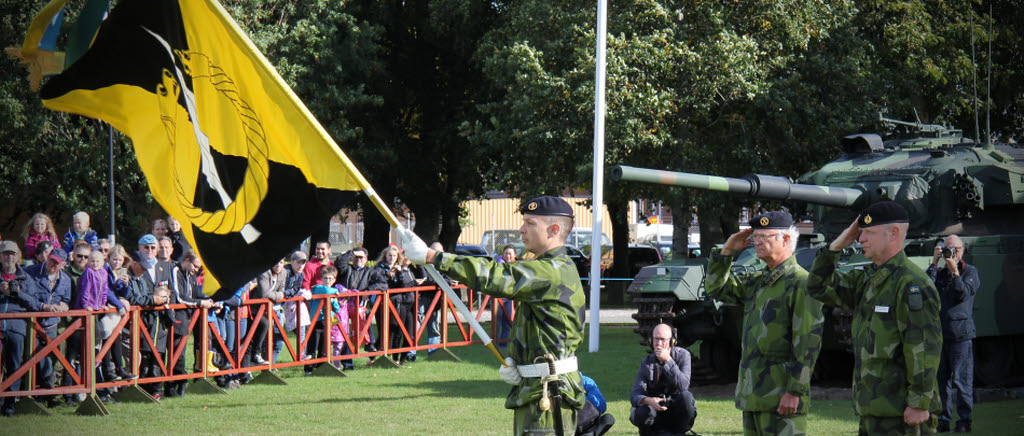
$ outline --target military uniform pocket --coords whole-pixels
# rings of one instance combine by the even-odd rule
[[[899,337],[895,317],[891,310],[887,312],[879,312],[876,310],[872,317],[870,324],[870,337],[871,341],[870,346],[871,353],[870,357],[886,359],[892,358],[899,347]]]

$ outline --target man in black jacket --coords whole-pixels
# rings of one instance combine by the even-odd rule
[[[368,252],[364,247],[357,247],[341,255],[335,260],[335,265],[338,270],[337,283],[342,285],[347,289],[360,292],[374,290],[384,291],[388,289],[387,280],[378,270],[367,266]],[[373,331],[371,328],[371,340],[376,343],[366,345],[365,349],[369,352],[378,351],[381,339],[378,332],[377,339],[373,338]],[[369,298],[360,299],[360,305],[367,305]],[[385,305],[381,304],[378,310],[378,315],[382,311]],[[378,319],[378,331],[381,326]]]
[[[938,417],[938,432],[949,431],[954,403],[959,417],[954,432],[971,432],[973,400],[973,357],[972,340],[976,335],[972,314],[974,297],[980,285],[980,279],[976,268],[964,262],[965,244],[956,234],[946,237],[943,244],[936,244],[932,263],[926,272],[935,283],[941,302],[939,315],[943,332],[942,350],[938,374],[939,395],[944,410]]]

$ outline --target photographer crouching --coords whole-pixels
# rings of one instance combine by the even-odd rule
[[[954,429],[956,433],[971,432],[973,401],[973,349],[972,340],[976,335],[972,314],[974,297],[980,285],[980,279],[976,268],[964,262],[965,245],[957,235],[950,235],[935,245],[932,262],[926,272],[933,281],[939,294],[941,305],[939,315],[943,334],[942,349],[938,374],[939,395],[943,410],[938,417],[938,432],[949,432],[954,404],[959,418]]]
[[[659,324],[652,331],[650,339],[652,353],[643,359],[637,374],[630,397],[632,406],[629,420],[638,427],[640,436],[657,435],[681,435],[692,428],[696,415],[695,399],[689,391],[691,373],[691,355],[685,348],[675,346],[676,335],[673,328],[666,324]]]

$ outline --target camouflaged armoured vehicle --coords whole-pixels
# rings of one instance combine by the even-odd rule
[[[941,126],[879,118],[894,133],[886,141],[878,134],[855,134],[841,139],[844,154],[820,168],[802,176],[794,183],[783,177],[750,174],[742,179],[643,169],[620,166],[612,169],[612,178],[745,194],[751,197],[783,201],[797,220],[813,220],[814,233],[801,235],[796,254],[801,265],[808,269],[818,248],[835,238],[865,206],[884,199],[900,202],[912,217],[904,252],[923,269],[930,263],[935,243],[945,235],[959,234],[967,246],[965,261],[978,267],[982,283],[973,303],[978,337],[975,343],[977,381],[984,385],[998,384],[1024,374],[1024,317],[1019,314],[1024,307],[1024,148],[1017,144],[983,143],[963,137],[960,131]],[[678,328],[679,342],[685,346],[701,340],[700,359],[721,377],[734,380],[739,357],[742,308],[723,304],[708,297],[703,287],[706,258],[672,260],[642,269],[628,290],[639,312],[633,316],[639,324],[637,331],[644,339],[658,322],[670,322]],[[849,330],[850,314],[827,307],[824,343],[815,374],[828,377],[848,372],[850,345]],[[748,274],[765,266],[748,248],[734,264],[734,274]],[[856,244],[843,255],[843,269],[859,268],[869,263]]]

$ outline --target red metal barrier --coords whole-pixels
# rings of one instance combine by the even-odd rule
[[[0,314],[0,319],[26,319],[30,324],[26,349],[26,357],[19,368],[0,380],[0,397],[95,393],[97,389],[185,380],[263,370],[327,363],[358,358],[479,344],[447,295],[433,286],[315,296],[308,300],[300,297],[275,302],[265,299],[253,299],[243,303],[250,308],[250,325],[242,336],[240,316],[235,319],[235,343],[229,347],[215,323],[209,320],[210,309],[176,305],[155,307],[133,307],[115,326],[112,334],[101,342],[99,350],[94,353],[93,339],[97,317],[117,311],[112,308],[98,311],[76,310],[64,312],[45,312]],[[158,375],[130,380],[99,382],[95,376],[96,362],[101,361],[121,338],[123,329],[128,327],[130,347],[126,354],[131,373],[140,377],[140,352],[143,344],[151,350],[159,349],[157,341],[142,321],[142,313],[167,310],[191,310],[187,331],[179,344],[174,344],[179,337],[172,325],[168,328],[166,352],[154,353]],[[358,316],[350,318],[350,331],[342,331],[342,337],[350,346],[350,354],[333,356],[330,341],[330,316],[320,321],[324,330],[324,357],[302,359],[318,318],[328,310],[333,299],[346,300],[353,307],[359,307],[363,301],[374,301],[366,307],[365,320]],[[294,303],[306,305],[308,311],[313,300],[324,300],[315,312],[310,311],[310,322],[301,343],[294,343],[273,308],[274,304]],[[71,384],[47,389],[38,387],[36,365],[46,356],[53,356],[56,364],[63,366],[70,376]],[[247,350],[257,342],[255,327],[261,318],[267,320],[267,326],[263,354],[270,364],[240,367]],[[414,293],[413,318],[416,325],[405,325],[389,296],[401,293]],[[515,317],[500,307],[501,300],[485,296],[473,316],[479,321],[486,307],[491,313],[491,320],[496,321],[499,316],[511,322]],[[186,367],[183,373],[173,373],[174,364],[187,357],[185,353],[195,328],[200,328],[200,344],[194,344],[193,349],[199,351],[195,368]],[[379,329],[381,348],[373,352],[362,351],[363,339],[371,328],[378,310],[381,314]],[[433,314],[440,310],[440,344],[419,344]],[[66,327],[51,340],[37,319],[59,317],[69,320]],[[66,355],[69,340],[77,331],[81,334],[80,364],[77,371]],[[285,349],[292,362],[272,363],[273,345],[279,330],[284,332]],[[208,351],[218,351],[232,367],[210,372],[205,357]],[[388,340],[393,316],[407,345],[392,349]],[[422,292],[433,293],[421,321],[417,315]],[[473,308],[474,292],[460,284],[456,289],[467,289],[468,307]],[[22,378],[22,389],[10,392],[13,381]],[[458,329],[456,340],[449,340],[449,329],[453,326]],[[497,333],[497,322],[492,322],[491,337]],[[43,337],[43,345],[38,348],[36,337]]]

